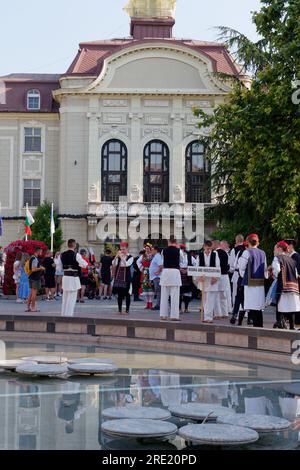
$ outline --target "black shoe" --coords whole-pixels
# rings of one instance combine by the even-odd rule
[[[159,311],[160,309],[160,307],[156,306],[151,309],[153,311]]]
[[[143,301],[143,299],[137,298],[133,300],[136,302],[138,302],[139,300],[139,302]]]
[[[230,323],[233,325],[235,325],[236,321],[237,320],[236,315],[232,315],[232,317],[230,319]]]

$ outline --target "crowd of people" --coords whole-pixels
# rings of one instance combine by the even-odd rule
[[[41,247],[37,247],[31,257],[26,253],[18,253],[13,268],[13,278],[15,283],[17,301],[27,304],[27,312],[37,312],[36,299],[42,288],[44,300],[49,301],[62,297],[62,316],[73,316],[76,302],[84,303],[86,298],[109,301],[116,295],[119,315],[129,315],[131,303],[144,301],[146,309],[160,312],[160,320],[181,321],[181,314],[189,313],[189,304],[193,298],[201,298],[203,323],[211,323],[219,319],[228,319],[232,325],[242,325],[245,317],[249,326],[264,327],[263,312],[268,304],[276,307],[276,321],[273,327],[295,329],[295,324],[300,323],[300,301],[299,296],[300,254],[295,251],[296,244],[295,240],[282,240],[275,245],[273,263],[268,267],[266,253],[259,247],[260,241],[258,235],[252,234],[245,238],[240,234],[235,237],[235,245],[231,250],[228,241],[206,240],[201,251],[189,252],[185,244],[178,244],[173,236],[165,249],[147,242],[142,250],[136,258],[129,253],[127,241],[122,242],[118,251],[114,256],[111,249],[106,249],[99,261],[86,249],[79,249],[76,241],[72,239],[68,241],[68,249],[62,253],[58,252],[54,255],[49,251],[42,257]],[[200,275],[196,277],[189,276],[189,267],[217,268],[218,275]],[[5,251],[0,246],[0,282],[3,283],[5,272]]]

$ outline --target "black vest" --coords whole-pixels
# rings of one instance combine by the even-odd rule
[[[72,250],[68,250],[61,254],[61,259],[63,267],[64,270],[71,269],[76,270],[74,271],[79,271],[79,265],[77,261],[76,260],[76,253]]]
[[[219,248],[219,249],[216,250],[218,254],[220,261],[221,275],[225,275],[228,274],[229,270],[228,255],[224,250]]]
[[[210,258],[210,266],[208,267],[216,267],[216,253],[214,252],[212,252]],[[199,257],[199,266],[201,267],[205,267],[205,263],[204,252],[200,252]]]
[[[180,250],[174,246],[170,246],[166,248],[163,251],[164,268],[169,269],[180,269]]]

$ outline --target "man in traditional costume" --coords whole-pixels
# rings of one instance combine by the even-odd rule
[[[279,318],[279,321],[283,321],[284,317],[288,318],[291,330],[295,330],[295,315],[300,313],[300,303],[299,292],[298,273],[295,260],[288,255],[288,245],[285,241],[281,241],[276,244],[274,252],[275,256],[272,265],[273,274],[276,279],[277,277],[277,293],[279,297],[277,308]]]
[[[192,299],[192,289],[193,281],[192,277],[188,276],[188,266],[197,266],[197,262],[195,258],[191,254],[187,252],[185,243],[180,245],[181,255],[182,260],[180,265],[180,269],[182,285],[180,289],[180,313],[182,313],[182,303],[184,303],[184,313],[188,313],[189,304]]]
[[[216,312],[215,319],[227,319],[229,316],[229,314],[232,310],[231,297],[231,293],[229,277],[229,258],[227,252],[221,248],[220,240],[213,240],[213,250],[217,252],[220,261],[221,275],[218,285],[219,289],[219,294],[216,300],[217,304],[215,308],[216,308]]]
[[[61,316],[73,316],[76,303],[77,296],[77,292],[81,289],[80,277],[80,268],[84,269],[89,265],[82,257],[79,253],[76,253],[76,242],[74,239],[70,239],[67,244],[68,250],[62,253],[60,257],[60,261],[59,270],[64,272],[62,282],[62,286],[63,292]]]
[[[237,317],[238,319],[238,326],[242,326],[242,323],[245,316],[244,301],[244,287],[242,284],[243,279],[240,275],[238,267],[239,260],[245,250],[248,246],[248,242],[246,240],[237,252],[233,266],[233,272],[234,284],[236,284],[236,293],[234,297],[234,301],[232,315],[230,321],[230,323],[234,325],[236,322]]]
[[[203,323],[213,323],[214,315],[221,318],[221,311],[216,309],[220,308],[220,302],[218,302],[219,290],[219,279],[212,277],[199,277],[199,288],[202,293],[202,302],[204,314],[204,318]],[[213,245],[211,241],[207,240],[204,244],[203,251],[199,253],[198,263],[199,267],[209,267],[220,268],[220,260],[217,252],[213,250]]]
[[[265,286],[264,288],[265,281],[268,277],[267,261],[265,252],[259,248],[259,238],[257,234],[252,234],[247,237],[247,240],[249,246],[240,257],[238,265],[240,274],[243,279],[242,284],[244,287],[244,308],[249,311],[249,318],[253,321],[253,327],[263,327],[263,311],[265,307]]]
[[[234,248],[230,251],[229,258],[229,265],[230,267],[229,272],[231,276],[232,292],[232,303],[234,307],[235,302],[235,298],[237,294],[237,287],[239,276],[237,265],[236,260],[237,262],[237,257],[239,258],[240,257],[240,253],[244,251],[245,250],[244,241],[244,237],[242,234],[238,234],[235,238],[235,244]]]
[[[171,304],[170,319],[173,321],[180,321],[179,314],[179,305],[181,281],[180,271],[181,255],[180,250],[177,246],[177,242],[175,238],[171,237],[168,244],[168,247],[162,251],[163,263],[160,282],[161,290],[160,319],[163,321],[169,319],[169,297],[171,300]]]

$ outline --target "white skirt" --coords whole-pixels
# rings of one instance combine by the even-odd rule
[[[245,310],[264,310],[265,308],[265,291],[264,286],[245,286],[244,291],[244,306]]]
[[[299,294],[293,293],[282,293],[278,304],[278,312],[283,313],[289,313],[300,312],[300,299]]]
[[[63,276],[62,283],[62,287],[63,291],[76,291],[80,289],[81,289],[81,285],[79,277],[65,276]]]

